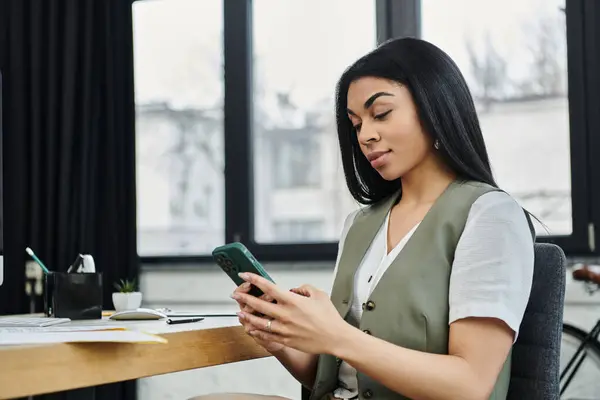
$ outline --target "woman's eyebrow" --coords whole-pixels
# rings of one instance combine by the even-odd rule
[[[382,96],[394,96],[394,95],[388,92],[377,92],[371,96],[366,100],[364,104],[364,108],[367,109],[372,106],[372,105],[376,99]],[[351,109],[347,108],[347,112],[352,115],[356,116],[356,112],[355,114]]]

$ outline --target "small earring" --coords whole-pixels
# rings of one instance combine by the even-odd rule
[[[437,150],[439,150],[440,146],[439,140],[436,139],[434,143],[434,148]]]

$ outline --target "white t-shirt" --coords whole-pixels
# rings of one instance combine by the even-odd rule
[[[529,297],[533,278],[534,252],[532,238],[527,220],[522,209],[514,199],[504,192],[497,191],[484,194],[475,201],[471,207],[465,227],[457,246],[451,272],[449,288],[449,324],[459,319],[470,317],[491,317],[501,319],[515,332],[514,340],[516,340],[521,322]],[[389,212],[387,217],[372,242],[355,275],[353,301],[349,312],[359,321],[362,315],[362,306],[385,271],[400,252],[416,229],[417,225],[388,253],[386,236],[389,219]],[[335,397],[344,398],[353,398],[358,394],[356,372],[349,364],[342,362],[339,375],[339,387],[334,393]],[[334,274],[334,280],[346,236],[358,210],[347,217],[342,231]]]

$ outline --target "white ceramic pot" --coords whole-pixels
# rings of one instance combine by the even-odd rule
[[[141,304],[142,298],[142,293],[140,292],[123,293],[119,292],[112,293],[113,304],[116,312],[128,310],[133,310],[139,308]]]

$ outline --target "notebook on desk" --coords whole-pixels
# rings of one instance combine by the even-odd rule
[[[0,327],[46,327],[60,324],[70,322],[70,318],[60,318],[42,317],[20,316],[13,316],[9,317],[0,317]]]

